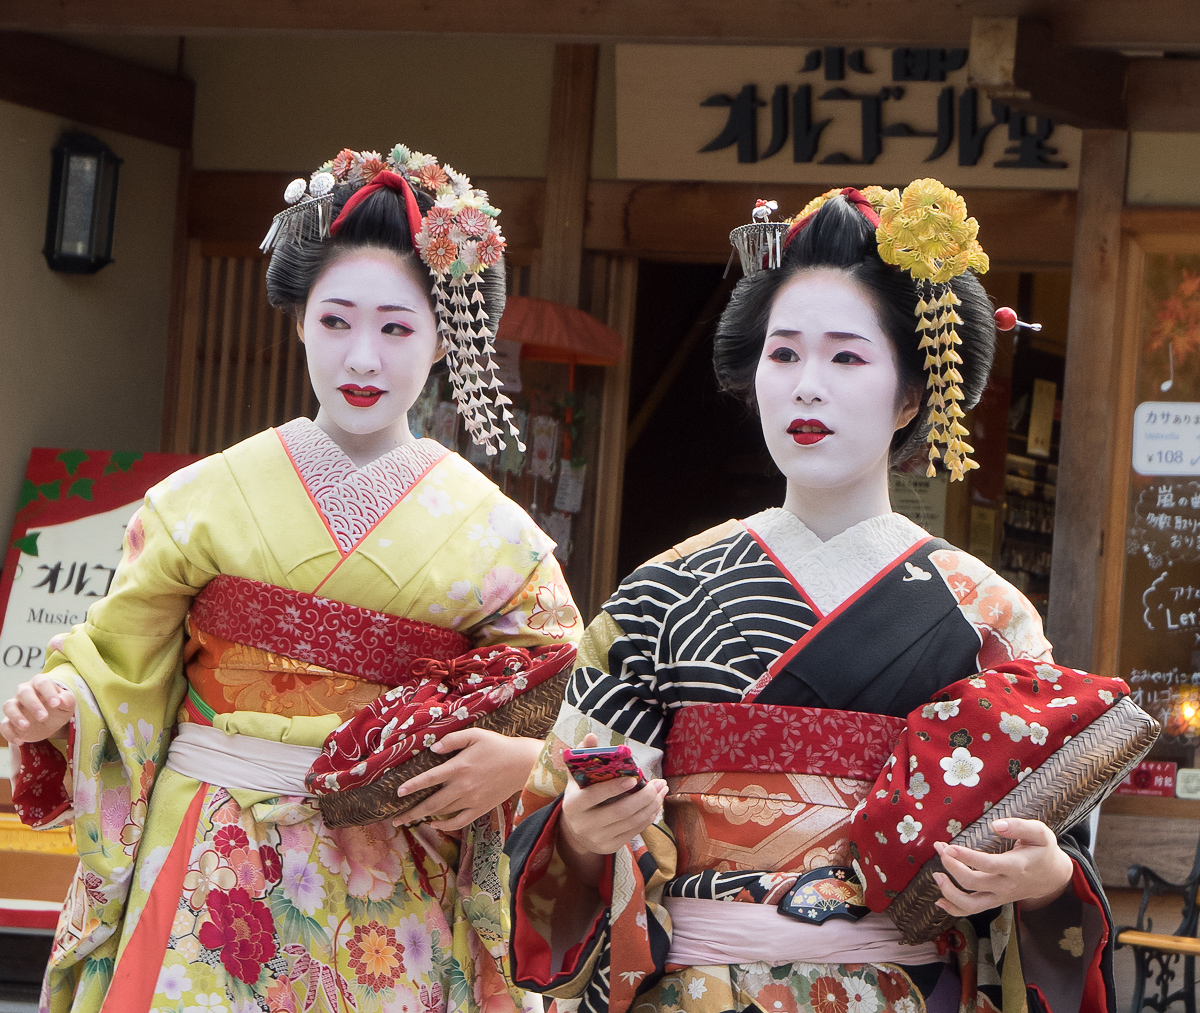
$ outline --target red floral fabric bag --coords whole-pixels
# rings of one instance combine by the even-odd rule
[[[373,782],[387,772],[417,755],[451,732],[466,728],[560,673],[574,661],[575,647],[564,643],[530,650],[505,646],[477,649],[447,661],[419,658],[410,669],[414,681],[395,688],[377,698],[328,736],[305,781],[317,795],[350,790]],[[522,729],[514,728],[509,734],[522,734]]]
[[[875,912],[884,911],[935,853],[934,842],[947,842],[980,818],[1069,741],[1129,694],[1127,685],[1120,679],[1101,677],[1047,663],[1016,660],[950,685],[934,700],[908,715],[907,726],[869,793],[854,813],[850,837],[857,871],[865,886],[864,903]]]

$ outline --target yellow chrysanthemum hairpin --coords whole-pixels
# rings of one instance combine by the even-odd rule
[[[924,350],[932,425],[928,437],[928,476],[936,474],[935,461],[940,457],[954,482],[979,465],[968,457],[973,448],[965,441],[962,377],[957,367],[962,364],[956,325],[964,323],[956,309],[961,304],[949,282],[969,269],[981,274],[988,270],[989,260],[977,241],[978,222],[967,215],[963,198],[936,179],[913,180],[902,192],[870,185],[860,192],[852,188],[835,188],[809,202],[799,214],[785,222],[760,221],[734,229],[729,240],[739,250],[745,275],[780,266],[787,245],[827,201],[840,194],[856,206],[875,227],[879,254],[885,262],[902,268],[913,278],[918,291],[916,332],[920,335],[919,349]]]

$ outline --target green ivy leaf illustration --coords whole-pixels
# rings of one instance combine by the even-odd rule
[[[89,501],[93,501],[93,489],[94,479],[88,478],[79,478],[73,482],[67,491],[67,498],[76,497]]]
[[[89,455],[84,451],[77,449],[65,451],[57,456],[56,460],[60,461],[64,466],[68,475],[73,476],[79,465],[85,462],[89,459]]]
[[[103,470],[103,475],[108,475],[117,471],[128,473],[133,464],[144,456],[141,452],[113,452],[108,463]]]
[[[34,557],[38,556],[38,538],[41,532],[32,532],[21,538],[14,540],[13,545],[23,553]]]
[[[38,497],[38,490],[36,485],[26,477],[23,482],[19,498],[18,507],[18,512],[31,503],[36,501]]]
[[[60,494],[61,480],[55,480],[51,482],[42,484],[37,486],[38,492],[45,498],[49,500],[58,501]]]

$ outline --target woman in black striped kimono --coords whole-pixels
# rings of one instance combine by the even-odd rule
[[[994,820],[994,831],[1017,842],[1006,855],[984,855],[949,842],[1124,691],[1123,684],[1055,666],[1036,610],[987,565],[890,511],[887,471],[929,438],[957,477],[970,465],[959,419],[983,391],[996,341],[991,305],[970,267],[987,269],[958,196],[920,180],[904,191],[833,191],[796,217],[769,267],[741,280],[718,327],[714,358],[721,385],[757,409],[769,451],[788,481],[783,505],[706,532],[629,575],[588,629],[562,710],[522,800],[522,821],[510,842],[515,982],[557,998],[559,1010],[815,1013],[1015,1013],[1030,1006],[1065,1013],[1112,1010],[1111,921],[1089,854],[1076,840],[1029,819]],[[905,945],[884,909],[934,854],[955,879],[937,874],[949,928],[927,942]],[[638,791],[629,778],[580,789],[565,775],[563,747],[626,744],[651,781]],[[906,248],[884,242],[901,227]],[[913,260],[933,265],[914,281]],[[941,268],[957,255],[957,277]]]

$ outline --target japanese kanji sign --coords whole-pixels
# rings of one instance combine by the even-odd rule
[[[617,169],[621,178],[902,184],[921,175],[933,175],[950,185],[1071,189],[1077,186],[1080,131],[991,102],[966,80],[967,50],[959,48],[760,47],[619,45],[617,49]]]
[[[198,458],[191,455],[36,448],[31,454],[0,581],[0,700],[9,698],[17,685],[42,669],[48,640],[84,620],[89,605],[106,595],[121,557],[124,529],[149,487]],[[7,775],[7,749],[0,752],[0,776]]]

